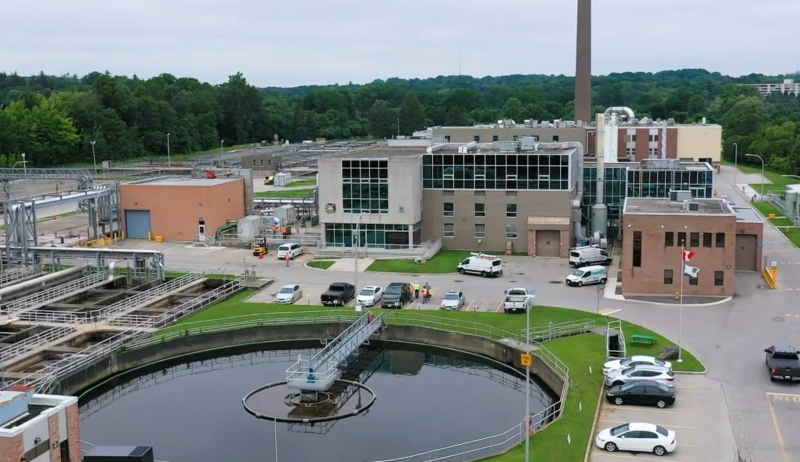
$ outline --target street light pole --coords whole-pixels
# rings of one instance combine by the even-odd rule
[[[526,398],[525,409],[525,455],[525,462],[530,462],[530,429],[531,425],[530,416],[530,365],[526,365],[526,371],[525,375],[526,383],[526,389],[525,394]],[[530,338],[530,304],[529,302],[526,312],[526,349],[525,353],[530,355],[531,351]]]
[[[224,140],[221,140],[220,143],[220,168],[223,168],[223,148]]]
[[[753,154],[745,154],[745,157],[754,157],[758,158],[761,162],[762,166],[761,177],[762,175],[761,182],[761,190],[760,194],[763,201],[763,193],[765,177],[764,176],[765,164],[764,160],[761,156]]]
[[[356,293],[356,299],[355,304],[358,305],[358,250],[360,239],[360,225],[362,217],[368,213],[364,212],[361,212],[358,217],[356,225],[356,235],[354,245],[354,290]]]
[[[170,133],[167,133],[167,145],[168,163],[168,167],[172,166],[171,165],[170,154]]]
[[[95,145],[96,141],[90,141],[91,146],[92,148],[93,162],[95,175],[97,175],[97,165],[96,160]]]
[[[734,185],[735,187],[737,183],[738,171],[738,143],[734,142],[733,144],[735,149],[735,160],[734,181]]]

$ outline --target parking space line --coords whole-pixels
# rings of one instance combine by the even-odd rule
[[[671,411],[660,409],[656,410],[648,408],[639,408],[631,406],[627,406],[623,409],[627,411],[650,412],[654,412],[671,414],[678,415],[686,415],[693,416],[697,414],[684,412],[676,411]],[[604,406],[603,405],[603,409],[608,410],[618,410],[620,407]]]
[[[612,420],[600,419],[597,421],[602,422],[616,424],[623,424],[630,423],[627,421],[622,421]],[[673,428],[682,429],[689,429],[693,430],[696,428],[694,427],[687,426],[669,425],[664,426],[667,427],[671,429]]]
[[[774,426],[781,451],[783,458],[785,462],[791,462],[786,451],[781,429],[776,415],[774,409],[771,399],[767,396],[767,400],[771,416]],[[767,395],[771,395],[768,392]]]
[[[293,303],[298,304],[304,300],[308,299],[310,295],[305,295],[299,299],[295,302]]]
[[[496,312],[500,312],[500,311],[503,306],[504,302],[502,300],[498,305],[495,311]]]
[[[661,462],[664,460],[650,457],[644,457],[636,455],[626,455],[611,453],[604,452],[600,452],[596,454],[601,457],[605,457],[625,459],[633,459],[643,461],[654,461]],[[680,462],[680,461],[670,458],[670,462]]]

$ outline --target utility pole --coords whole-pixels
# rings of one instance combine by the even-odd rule
[[[171,165],[170,154],[170,133],[167,133],[167,145],[168,163],[168,167],[172,166]]]
[[[96,141],[90,141],[90,142],[92,149],[93,160],[94,170],[95,175],[97,175],[97,167],[95,149],[95,145]]]

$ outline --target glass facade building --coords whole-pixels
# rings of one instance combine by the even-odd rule
[[[422,170],[423,188],[453,190],[466,189],[489,190],[570,190],[570,155],[532,152],[518,153],[512,151],[487,154],[459,153],[435,153],[422,155]]]
[[[361,223],[359,227],[356,223],[325,223],[325,241],[327,247],[353,247],[358,233],[358,247],[397,249],[407,248],[411,245],[421,245],[421,222],[412,226],[404,225]],[[412,238],[413,242],[409,242],[409,231],[413,227]]]
[[[695,167],[684,164],[679,169],[642,169],[638,163],[607,163],[604,167],[605,172],[604,183],[604,202],[608,209],[608,229],[609,237],[616,237],[621,225],[622,209],[626,197],[639,197],[668,198],[670,191],[691,191],[694,198],[713,198],[714,172],[708,165],[699,164]],[[582,202],[583,224],[591,223],[592,212],[591,208],[596,199],[597,173],[597,164],[586,163],[583,171],[584,191]]]
[[[383,214],[389,213],[389,193],[388,160],[372,160],[360,159],[358,160],[342,160],[342,170],[341,174],[342,184],[343,209],[344,213],[351,213],[358,214],[362,213]]]

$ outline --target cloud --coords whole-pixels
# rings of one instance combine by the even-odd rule
[[[5,4],[2,15],[8,19],[0,30],[0,67],[9,72],[83,75],[94,70],[145,77],[166,73],[219,83],[238,70],[258,86],[286,86],[351,82],[362,83],[389,77],[420,78],[459,73],[459,54],[462,73],[476,76],[537,73],[574,75],[576,1],[553,0],[496,2],[468,0],[409,0],[400,3],[353,0],[295,0],[287,2],[260,2],[253,0],[141,0],[124,4],[91,0],[32,0]],[[595,0],[593,7],[593,74],[700,67],[732,75],[753,73],[777,74],[797,71],[795,44],[800,42],[800,30],[792,18],[800,17],[800,3],[795,0],[774,0],[757,4],[743,0],[674,0],[659,3],[630,0]]]

